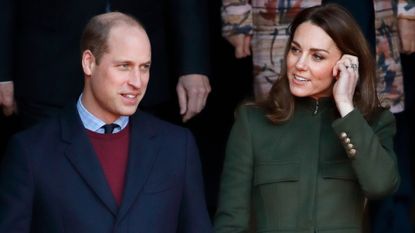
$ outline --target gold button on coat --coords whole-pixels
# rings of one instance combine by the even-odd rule
[[[345,139],[347,137],[347,133],[346,132],[342,132],[340,135],[341,140],[342,139]]]
[[[349,158],[354,158],[357,152],[356,149],[350,149],[348,152]]]
[[[345,145],[346,144],[349,144],[351,142],[350,138],[346,137],[344,140]]]

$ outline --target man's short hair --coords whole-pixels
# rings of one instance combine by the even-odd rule
[[[96,64],[99,64],[99,62],[104,53],[108,52],[108,43],[107,43],[110,31],[113,27],[124,24],[130,26],[136,26],[144,30],[143,26],[137,19],[130,15],[125,14],[120,12],[111,12],[97,15],[90,19],[90,20],[85,27],[81,37],[80,46],[82,57],[83,51],[90,50],[94,56]]]

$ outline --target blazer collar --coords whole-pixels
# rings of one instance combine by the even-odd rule
[[[122,202],[118,213],[118,217],[117,221],[121,221],[131,207],[137,199],[151,171],[158,156],[161,143],[155,129],[149,116],[139,110],[134,116],[130,117],[131,130],[130,133],[131,137],[129,149],[129,154],[125,184]]]
[[[131,127],[130,137],[129,155],[122,202],[120,207],[118,208],[100,164],[76,110],[75,105],[64,110],[61,117],[62,139],[69,144],[65,151],[65,155],[87,184],[96,194],[100,200],[119,221],[123,218],[138,196],[144,185],[157,157],[159,149],[158,137],[155,128],[151,126],[151,121],[145,113],[138,111],[130,120]]]

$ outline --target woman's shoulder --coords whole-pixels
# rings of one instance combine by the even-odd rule
[[[395,117],[392,112],[388,109],[383,107],[378,107],[374,112],[372,116],[370,122],[369,120],[371,126],[373,127],[385,125],[390,124],[395,124]]]
[[[246,104],[242,104],[236,108],[236,117],[241,116],[247,117],[251,119],[253,118],[256,119],[256,118],[259,119],[266,118],[266,113],[263,108],[255,104],[251,104],[250,103]]]
[[[259,128],[272,126],[272,125],[271,121],[267,118],[267,114],[265,110],[261,107],[257,105],[253,104],[245,104],[238,106],[235,112],[235,120],[244,122],[246,124],[250,125],[250,127]]]

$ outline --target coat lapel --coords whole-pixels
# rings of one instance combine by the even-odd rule
[[[119,211],[117,220],[121,221],[125,215],[137,199],[152,169],[158,155],[159,145],[158,138],[154,130],[150,125],[151,123],[142,112],[137,112],[135,116],[130,118],[130,123],[132,127],[130,141],[130,145],[128,162],[123,199]]]
[[[117,205],[105,177],[95,152],[75,108],[68,109],[61,118],[62,138],[69,144],[65,151],[65,155],[86,183],[93,191],[104,205],[109,209],[114,216],[117,214]]]

